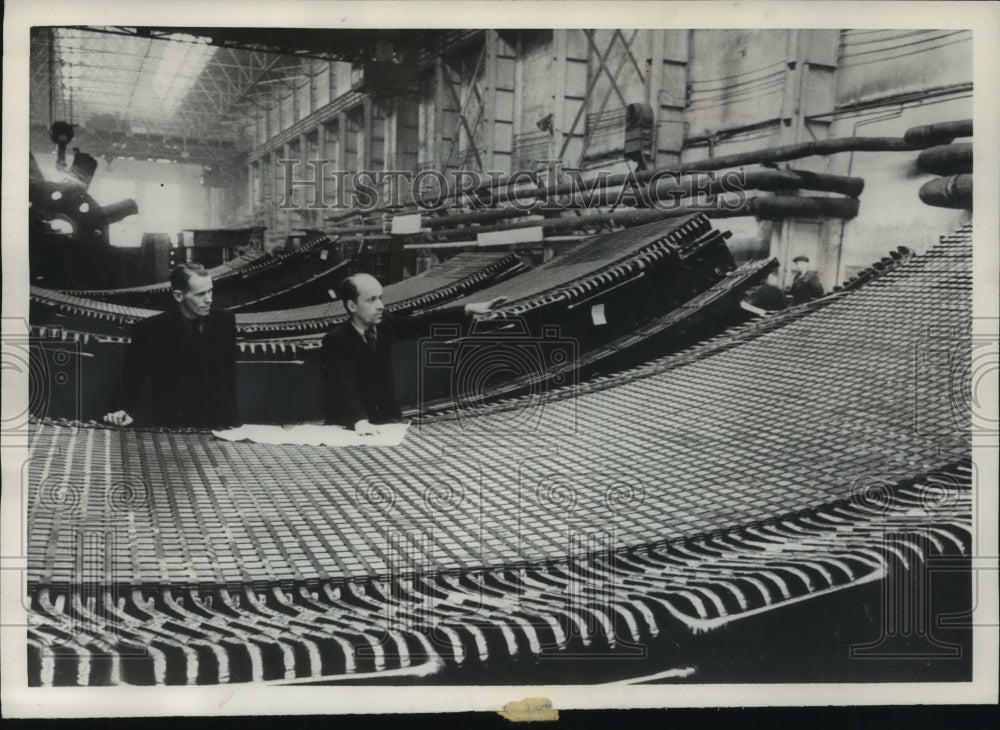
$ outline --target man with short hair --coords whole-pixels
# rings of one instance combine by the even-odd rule
[[[326,334],[322,343],[322,357],[325,422],[355,430],[360,436],[379,433],[377,425],[401,419],[401,412],[396,395],[392,361],[392,343],[398,340],[416,336],[424,324],[431,324],[431,317],[392,316],[385,313],[382,298],[383,288],[370,274],[355,274],[345,279],[339,287],[338,296],[347,311],[348,319]],[[432,315],[434,322],[456,321],[463,316],[485,314],[504,301],[506,297],[499,297],[491,301],[441,309]]]
[[[801,304],[823,296],[825,290],[819,280],[817,273],[809,268],[810,259],[802,254],[793,259],[796,269],[796,273],[791,288],[792,301],[793,305]]]
[[[182,264],[171,270],[170,281],[175,307],[134,324],[130,344],[126,353],[114,402],[115,410],[105,415],[105,422],[120,426],[131,425],[144,382],[148,379],[151,387],[152,423],[157,426],[217,428],[239,425],[236,401],[235,368],[237,350],[235,316],[227,310],[212,308],[213,281],[207,271],[199,264]]]

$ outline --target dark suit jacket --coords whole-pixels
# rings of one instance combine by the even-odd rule
[[[449,307],[427,315],[415,316],[401,316],[384,313],[382,322],[377,327],[377,338],[375,352],[348,320],[335,326],[324,337],[322,344],[322,371],[326,423],[338,425],[351,429],[360,420],[366,419],[373,424],[385,423],[400,419],[402,414],[396,396],[392,357],[393,344],[399,340],[415,338],[426,334],[431,324],[446,322],[461,322],[464,316],[464,307]]]
[[[800,304],[818,298],[824,294],[824,289],[815,271],[808,271],[804,274],[796,273],[795,277],[791,286],[791,292],[793,300],[793,304]]]
[[[153,424],[159,426],[192,427],[223,427],[239,424],[236,402],[235,367],[237,350],[235,316],[227,310],[213,309],[205,319],[200,337],[193,337],[186,327],[179,309],[174,308],[133,324],[131,343],[126,353],[113,408],[133,413],[147,376],[151,387]]]
[[[756,291],[751,299],[751,304],[769,311],[786,309],[786,304],[784,295],[780,288],[764,282]]]

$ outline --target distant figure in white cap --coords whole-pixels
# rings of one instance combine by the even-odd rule
[[[796,271],[791,287],[792,305],[798,305],[820,297],[824,294],[824,289],[819,280],[817,273],[809,268],[810,259],[803,255],[798,255],[793,260]]]

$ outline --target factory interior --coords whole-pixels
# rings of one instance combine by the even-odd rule
[[[25,590],[27,671],[30,686],[672,684],[776,682],[968,682],[972,677],[972,605],[974,367],[996,344],[973,338],[973,31],[957,29],[420,29],[33,26],[30,41],[30,359]],[[170,271],[199,264],[212,282],[211,305],[235,318],[234,429],[158,422],[150,382],[121,426],[107,420],[142,323],[185,304]],[[363,273],[376,278],[392,321],[428,321],[429,331],[386,344],[401,421],[373,437],[329,424],[330,337],[357,322],[343,282]]]

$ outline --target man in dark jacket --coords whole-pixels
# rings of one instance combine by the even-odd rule
[[[820,297],[824,294],[824,289],[818,278],[817,273],[809,268],[810,259],[801,254],[793,259],[796,269],[796,273],[791,287],[792,301],[793,305],[801,304]]]
[[[324,338],[322,344],[322,359],[325,415],[327,423],[355,430],[360,436],[378,433],[378,425],[400,419],[401,413],[395,390],[392,359],[392,342],[417,336],[422,326],[431,324],[430,317],[393,316],[384,312],[381,284],[369,274],[356,274],[345,279],[340,286],[338,295],[348,313],[348,320],[334,327]],[[433,317],[434,322],[458,321],[465,316],[484,314],[506,299],[500,297],[486,303],[479,303],[439,310]]]
[[[754,306],[765,311],[775,311],[785,309],[786,305],[784,294],[779,286],[779,279],[777,271],[771,271],[769,274],[765,283],[758,287],[751,298],[750,303]]]
[[[175,307],[133,325],[131,342],[126,353],[112,411],[103,417],[106,423],[122,426],[130,425],[145,381],[150,381],[153,425],[159,426],[216,428],[237,425],[239,421],[236,403],[235,368],[237,350],[235,316],[229,311],[211,308],[213,279],[199,264],[182,264],[171,271],[170,280]]]

